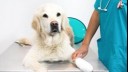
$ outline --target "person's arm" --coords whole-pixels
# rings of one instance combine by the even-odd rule
[[[82,43],[82,46],[72,54],[72,59],[74,60],[78,57],[82,57],[82,58],[86,56],[88,52],[88,48],[90,47],[88,47],[92,38],[97,30],[99,26],[99,15],[97,11],[95,9],[91,17],[88,28],[87,29],[87,33]]]

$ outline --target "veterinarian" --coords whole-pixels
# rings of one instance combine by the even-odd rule
[[[98,48],[99,58],[104,65],[108,68],[109,72],[127,72],[127,0],[96,0],[95,5],[94,4],[95,9],[90,20],[89,25],[87,31],[87,33],[83,42],[81,46],[77,51],[73,53],[72,58],[74,61],[77,57],[81,56],[82,58],[86,56],[88,52],[88,48],[91,40],[99,26],[100,26],[101,38],[97,40],[98,44]]]

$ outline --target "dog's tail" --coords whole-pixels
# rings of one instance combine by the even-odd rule
[[[14,42],[16,43],[23,47],[26,46],[31,46],[32,45],[32,41],[28,38],[20,38],[22,39],[18,39],[18,40]]]

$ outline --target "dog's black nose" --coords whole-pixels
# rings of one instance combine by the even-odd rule
[[[53,21],[50,23],[51,27],[51,32],[58,32],[58,22],[57,21]]]
[[[52,21],[51,24],[51,26],[58,26],[58,22],[56,21]]]

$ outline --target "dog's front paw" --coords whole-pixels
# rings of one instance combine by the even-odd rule
[[[35,71],[36,72],[47,72],[49,71],[45,68],[42,68]]]

